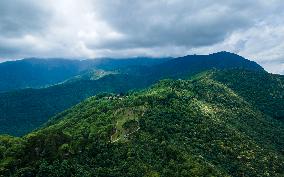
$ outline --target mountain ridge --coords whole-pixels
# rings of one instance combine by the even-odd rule
[[[84,72],[87,76],[89,71],[83,72],[81,79],[75,78],[70,82],[65,82],[41,89],[30,89],[22,90],[0,94],[0,132],[16,135],[22,135],[36,128],[48,120],[52,116],[80,102],[89,97],[102,92],[109,92],[122,93],[130,90],[143,88],[147,87],[161,79],[170,78],[186,78],[197,73],[211,69],[216,68],[220,69],[227,68],[245,67],[247,69],[264,71],[262,67],[239,56],[231,53],[223,52],[223,53],[201,56],[196,55],[186,56],[181,58],[156,60],[151,58],[142,58],[119,60],[104,59],[90,62],[96,62],[97,72],[100,67],[105,72],[117,73],[119,75],[108,75],[93,81],[84,79]],[[230,57],[233,58],[231,63]],[[215,55],[218,55],[217,60]],[[36,62],[43,62],[39,60]],[[87,65],[86,67],[91,67]]]
[[[172,61],[184,59],[194,59],[194,57],[208,58],[212,57],[214,60],[222,58],[225,56],[231,59],[230,60],[239,58],[244,61],[248,61],[248,60],[236,54],[231,53],[222,51],[224,52],[220,52],[207,55],[188,55],[181,57],[169,58],[171,57],[159,58],[144,57],[124,58],[115,58],[117,59],[110,58],[88,59],[83,59],[79,60],[63,58],[48,58],[44,59],[36,58],[28,58],[19,60],[11,61],[7,61],[0,64],[0,92],[12,91],[14,90],[28,88],[39,88],[48,86],[62,82],[73,77],[89,70],[96,69],[100,69],[108,71],[119,71],[126,72],[127,68],[131,67],[140,66],[149,67],[167,62],[168,61],[172,60]],[[258,65],[254,62],[246,63],[246,67],[249,65],[256,67]],[[155,72],[153,68],[148,72]],[[13,83],[10,81],[13,80]],[[200,66],[200,62],[198,65]],[[234,63],[235,65],[238,63]]]
[[[146,66],[161,62],[160,59],[155,60],[151,58],[146,58],[106,59],[108,58],[102,59],[91,60],[93,59],[85,60],[74,60],[53,58],[47,59],[30,58],[26,59],[14,61],[9,61],[0,63],[0,92],[4,92],[27,88],[40,88],[50,86],[62,82],[85,72],[89,70],[97,69],[112,70],[118,70],[122,66],[126,67],[134,64],[135,63],[140,66]]]

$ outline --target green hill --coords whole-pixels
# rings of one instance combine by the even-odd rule
[[[223,84],[212,79],[210,75],[206,74],[190,80],[165,80],[144,91],[130,93],[124,96],[109,94],[103,94],[90,98],[74,107],[59,114],[42,128],[21,138],[2,136],[0,140],[0,175],[5,176],[107,176],[280,176],[284,176],[284,127],[282,123],[264,114],[239,94]]]

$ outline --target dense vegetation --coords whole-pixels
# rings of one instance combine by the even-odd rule
[[[195,55],[172,59],[170,58],[160,59],[142,58],[114,60],[110,59],[105,59],[90,61],[77,61],[79,68],[87,68],[91,66],[95,66],[96,70],[85,72],[61,84],[41,89],[28,89],[0,94],[0,133],[4,133],[19,136],[23,135],[38,127],[52,116],[66,109],[95,94],[105,92],[124,93],[130,90],[140,88],[145,88],[161,79],[168,78],[186,78],[194,74],[214,68],[219,69],[224,69],[241,68],[256,71],[265,71],[259,65],[243,58],[237,55],[225,52],[221,52],[216,54],[206,55]]]
[[[238,94],[225,85],[212,79],[210,75],[204,74],[191,80],[165,80],[144,91],[130,93],[125,95],[101,94],[88,99],[76,106],[57,115],[42,128],[21,138],[6,136],[0,136],[0,175],[6,176],[87,176],[219,176],[284,176],[284,127],[282,123],[264,114]]]
[[[216,80],[225,84],[232,89],[246,100],[258,108],[258,109],[274,118],[284,121],[284,76],[280,75],[269,74],[265,72],[255,72],[247,70],[229,70],[221,72],[214,72],[211,77]]]

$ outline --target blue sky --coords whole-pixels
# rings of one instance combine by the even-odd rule
[[[0,61],[30,57],[56,57],[85,58],[151,56],[155,57],[170,56],[180,56],[190,54],[206,54],[224,50],[236,53],[257,62],[271,72],[284,74],[284,0],[248,0],[244,1],[234,0],[137,0],[79,0],[0,0]]]

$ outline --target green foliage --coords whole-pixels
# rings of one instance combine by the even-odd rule
[[[251,104],[243,99],[237,92],[205,75],[197,79],[189,80],[163,80],[149,89],[124,95],[103,94],[90,98],[70,109],[58,115],[42,128],[22,138],[0,137],[0,142],[4,142],[1,150],[5,155],[0,164],[1,175],[28,176],[138,176],[284,176],[284,169],[284,127],[282,123],[262,113]],[[112,136],[116,133],[115,129],[125,131],[125,140],[112,141]],[[13,149],[12,153],[7,153],[7,149]]]
[[[284,121],[284,76],[271,74],[264,72],[255,72],[247,70],[227,70],[220,72],[213,72],[211,77],[216,80],[226,85],[233,90],[242,97],[248,102],[255,106],[264,113],[274,118]]]

